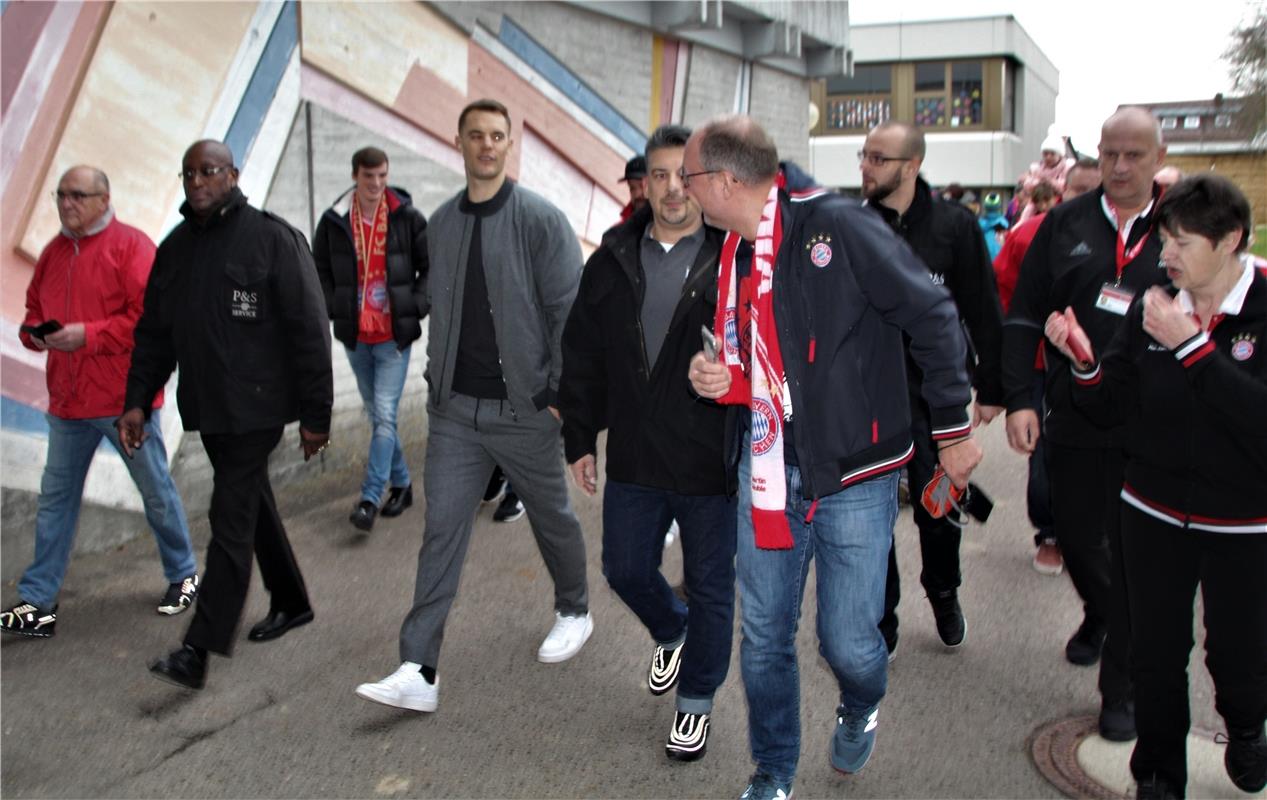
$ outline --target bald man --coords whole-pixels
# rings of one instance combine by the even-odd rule
[[[133,347],[133,336],[154,254],[154,245],[143,232],[119,221],[113,212],[107,175],[93,166],[75,166],[60,177],[54,196],[62,229],[42,251],[28,289],[20,340],[28,349],[47,352],[48,449],[36,516],[35,557],[18,584],[19,603],[0,613],[0,631],[45,638],[55,634],[58,595],[66,573],[73,544],[86,475],[103,437],[122,454],[122,448],[112,423],[123,407],[126,372]],[[150,412],[142,432],[155,441],[144,453],[124,461],[141,495],[147,520],[155,535],[168,587],[156,610],[161,614],[174,615],[187,609],[197,596],[198,580],[185,513],[170,474],[158,416],[163,394],[157,390],[146,407]]]
[[[1102,698],[1099,726],[1102,737],[1116,742],[1135,739],[1133,691],[1129,677],[1129,625],[1120,559],[1119,502],[1124,466],[1121,429],[1097,428],[1073,406],[1070,387],[1071,375],[1067,359],[1047,347],[1045,409],[1043,426],[1032,389],[1034,353],[1043,335],[1041,327],[1051,312],[1072,307],[1091,339],[1095,353],[1105,352],[1133,298],[1166,277],[1157,267],[1161,246],[1154,222],[1154,209],[1162,189],[1153,180],[1166,155],[1158,122],[1145,108],[1125,107],[1106,119],[1099,146],[1101,187],[1060,204],[1047,213],[1025,255],[1004,328],[1004,379],[1009,444],[1020,454],[1032,454],[1041,434],[1046,439],[1054,528],[1066,568],[1084,604],[1084,620],[1066,646],[1066,659],[1084,667],[1100,662],[1099,687]]]
[[[254,552],[270,599],[270,612],[247,636],[252,641],[268,641],[314,619],[308,595],[278,512],[268,478],[268,456],[281,439],[284,425],[297,419],[305,461],[326,447],[332,406],[331,338],[322,291],[311,254],[302,235],[280,218],[252,207],[237,186],[238,171],[228,148],[218,141],[199,141],[185,152],[181,172],[186,200],[180,210],[185,218],[160,245],[147,289],[128,378],[123,416],[116,423],[125,453],[150,447],[143,425],[152,399],[179,365],[178,404],[186,430],[198,430],[213,469],[210,540],[203,586],[183,646],[150,666],[156,677],[187,688],[201,689],[205,683],[209,651],[229,656],[246,599]]]

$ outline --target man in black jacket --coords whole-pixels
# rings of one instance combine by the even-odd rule
[[[211,533],[204,579],[183,646],[150,666],[154,676],[196,690],[205,686],[208,651],[229,656],[249,588],[252,554],[258,559],[263,581],[271,596],[269,614],[249,631],[251,641],[271,640],[314,618],[304,583],[279,516],[268,478],[268,458],[289,422],[299,419],[300,444],[306,460],[326,447],[333,399],[329,328],[311,255],[301,234],[278,217],[251,207],[237,187],[238,171],[228,148],[217,140],[196,142],[185,153],[181,170],[187,202],[180,209],[185,218],[160,245],[146,289],[143,313],[137,327],[122,416],[115,422],[126,454],[144,443],[143,425],[154,396],[179,366],[178,404],[185,430],[198,430],[215,475],[210,509]]]
[[[1158,266],[1161,246],[1153,212],[1161,191],[1152,178],[1166,156],[1159,124],[1148,110],[1127,106],[1104,122],[1099,146],[1102,187],[1056,206],[1044,217],[1024,257],[1004,329],[1003,371],[1009,444],[1019,453],[1032,453],[1040,435],[1046,436],[1054,527],[1070,577],[1084,604],[1084,620],[1066,646],[1066,658],[1074,664],[1090,666],[1100,661],[1099,687],[1103,702],[1098,726],[1104,738],[1122,742],[1135,738],[1133,695],[1129,674],[1129,622],[1120,554],[1119,499],[1124,474],[1123,429],[1098,427],[1073,405],[1069,362],[1052,348],[1046,348],[1046,414],[1041,424],[1031,388],[1034,353],[1050,313],[1072,307],[1098,354],[1104,352],[1120,325],[1133,297],[1166,278]]]
[[[428,272],[425,218],[403,189],[387,186],[389,163],[384,150],[366,146],[352,155],[352,174],[355,184],[322,217],[314,233],[313,254],[335,336],[344,346],[373,430],[359,500],[348,519],[360,530],[371,531],[387,486],[391,488],[381,512],[384,517],[396,517],[412,504],[412,482],[397,430],[397,411],[408,371],[412,343],[421,336],[421,320],[427,312],[425,285]]]
[[[683,180],[710,223],[729,229],[719,264],[719,312],[713,325],[722,340],[720,362],[698,353],[690,360],[690,381],[699,396],[738,406],[738,416],[749,420],[738,447],[739,497],[736,571],[742,612],[741,662],[749,712],[750,745],[757,768],[743,797],[748,800],[791,796],[801,740],[796,636],[806,569],[815,560],[819,649],[838,681],[836,728],[829,753],[835,769],[849,774],[865,766],[875,746],[879,704],[887,689],[887,654],[878,625],[883,612],[886,568],[897,510],[897,471],[913,454],[902,333],[925,376],[922,385],[940,462],[955,485],[963,487],[981,457],[965,407],[971,399],[957,312],[948,291],[929,282],[926,268],[874,213],[824,190],[786,193],[773,140],[749,117],[730,117],[710,122],[693,134],[683,154]]]
[[[987,423],[1003,411],[1000,369],[1001,311],[992,267],[979,225],[967,207],[935,197],[920,173],[926,149],[923,131],[908,123],[888,121],[870,131],[859,156],[865,200],[926,264],[931,282],[948,288],[970,334],[969,367],[976,392],[972,423]],[[966,622],[956,594],[961,581],[959,554],[961,530],[957,511],[935,520],[918,501],[911,503],[919,532],[923,568],[920,578],[932,607],[939,637],[947,647],[961,646],[966,634]],[[929,411],[921,396],[922,373],[908,350],[906,359],[915,455],[907,467],[912,495],[918,497],[937,466],[936,447],[930,432]],[[894,653],[898,638],[897,606],[901,594],[895,547],[889,558],[885,615],[880,625],[890,654]]]
[[[607,428],[607,480],[603,496],[603,571],[610,586],[643,623],[655,641],[647,681],[651,694],[662,695],[677,685],[676,717],[665,750],[670,759],[689,761],[704,756],[714,693],[727,676],[733,632],[735,527],[735,498],[728,496],[724,452],[725,409],[692,396],[687,379],[688,362],[700,346],[701,326],[711,326],[716,298],[716,271],[722,231],[704,225],[698,205],[685,194],[679,174],[690,129],[666,124],[654,131],[646,146],[648,207],[637,212],[589,258],[563,334],[563,369],[559,392],[566,455],[575,483],[590,496],[597,492],[596,444],[599,431]],[[677,598],[659,570],[666,532],[673,518],[679,522],[689,607]]]

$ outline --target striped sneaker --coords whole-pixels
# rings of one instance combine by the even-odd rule
[[[695,714],[678,711],[675,714],[675,721],[666,746],[666,756],[672,760],[685,762],[698,760],[705,755],[710,722],[708,714]]]
[[[23,602],[0,613],[0,630],[7,633],[43,638],[51,637],[55,634],[56,606],[50,610],[41,608],[29,603]]]
[[[849,712],[842,704],[838,709],[838,725],[832,740],[831,751],[831,763],[836,770],[845,774],[853,774],[859,772],[868,761],[874,748],[878,718],[878,705],[856,712]]]
[[[684,640],[674,647],[657,644],[654,649],[648,673],[647,683],[650,691],[653,695],[660,696],[671,690],[676,684],[679,678]]]
[[[170,584],[164,596],[157,607],[157,613],[165,615],[175,615],[181,613],[192,605],[197,596],[199,584],[199,578],[197,574],[192,574],[178,583]]]

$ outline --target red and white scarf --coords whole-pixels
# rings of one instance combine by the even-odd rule
[[[721,333],[723,362],[731,373],[731,389],[717,402],[749,406],[751,413],[750,439],[752,515],[758,549],[789,549],[794,545],[786,514],[786,481],[784,467],[783,420],[791,413],[791,401],[779,346],[772,299],[774,270],[783,232],[778,193],[784,181],[781,174],[770,190],[759,222],[749,277],[738,280],[735,257],[741,237],[733,231],[726,236],[720,261],[719,294],[714,330]],[[741,338],[751,343],[741,349]]]

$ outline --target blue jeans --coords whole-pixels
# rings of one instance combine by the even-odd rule
[[[816,557],[818,648],[840,685],[840,701],[849,711],[861,711],[879,703],[887,689],[887,652],[878,625],[884,610],[887,563],[897,512],[897,470],[819,499],[810,522],[805,521],[812,504],[801,496],[801,477],[798,467],[785,466],[787,490],[786,514],[795,544],[790,550],[761,550],[756,547],[751,516],[750,457],[746,436],[740,460],[737,563],[742,622],[741,665],[749,711],[750,748],[758,769],[781,781],[791,781],[796,772],[800,745],[800,692],[795,639],[809,562]]]
[[[22,601],[50,609],[56,602],[67,568],[74,541],[85,479],[98,446],[103,437],[122,455],[113,417],[82,419],[64,419],[48,414],[49,432],[47,459],[42,478],[36,521],[35,559],[20,578],[18,593]],[[169,470],[157,409],[144,427],[150,438],[130,458],[123,459],[142,497],[146,518],[155,535],[167,583],[177,583],[197,571],[183,506]]]
[[[692,496],[608,480],[603,494],[603,571],[610,586],[640,620],[658,645],[672,645],[685,640],[677,694],[677,710],[687,713],[711,713],[713,696],[726,677],[732,648],[735,571],[736,500],[722,496]],[[690,601],[689,608],[674,593],[660,571],[666,533],[673,519],[678,521],[681,533],[685,582]]]
[[[387,482],[396,487],[408,487],[411,481],[397,430],[397,410],[405,383],[410,357],[411,345],[400,351],[394,341],[370,345],[358,341],[355,349],[345,348],[368,416],[373,427],[365,475],[361,489],[361,500],[377,504],[381,501]]]

